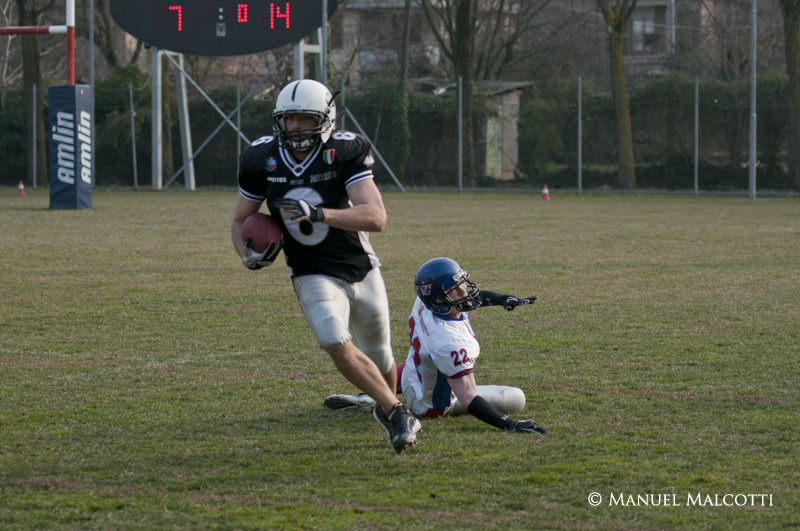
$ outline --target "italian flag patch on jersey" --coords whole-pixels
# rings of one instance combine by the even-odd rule
[[[333,163],[334,159],[335,151],[335,149],[328,149],[324,151],[323,152],[322,157],[325,163],[329,164],[329,165]]]

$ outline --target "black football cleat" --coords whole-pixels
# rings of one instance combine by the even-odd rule
[[[386,431],[389,436],[390,442],[395,451],[399,454],[411,447],[417,445],[416,433],[421,430],[421,424],[417,418],[409,411],[407,407],[401,404],[396,404],[388,414],[384,413],[380,406],[376,406],[373,411],[373,416]]]

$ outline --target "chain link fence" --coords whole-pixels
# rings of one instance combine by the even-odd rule
[[[412,79],[408,86],[408,128],[403,127],[401,100],[395,80],[365,82],[357,89],[347,86],[339,97],[340,111],[346,106],[405,188],[459,188],[458,145],[473,160],[474,178],[464,175],[463,186],[468,189],[540,189],[545,183],[552,189],[618,189],[615,109],[612,95],[602,81],[578,76],[555,79],[529,79],[516,82],[475,83],[472,144],[459,135],[458,83],[451,79]],[[749,83],[666,74],[629,88],[636,167],[636,189],[683,191],[735,191],[748,189],[748,147]],[[96,83],[95,98],[96,186],[151,186],[151,89],[148,74],[129,66]],[[758,81],[757,183],[760,190],[789,190],[792,185],[788,171],[788,86],[784,75],[764,75]],[[10,187],[22,179],[30,187],[29,124],[33,117],[30,89],[0,89],[0,148],[6,155],[0,169],[0,183]],[[197,186],[235,186],[238,151],[244,147],[227,124],[194,159]],[[252,141],[271,132],[272,91],[243,103],[239,117],[243,133]],[[222,118],[191,86],[189,112],[195,149],[217,128]],[[165,177],[182,166],[175,96],[164,105]],[[207,91],[224,112],[232,111],[249,86],[225,85]],[[392,174],[379,162],[374,173],[379,186],[396,187]],[[37,186],[47,186],[46,168],[37,167]],[[340,113],[339,125],[358,132],[354,122]],[[407,151],[397,149],[407,129],[409,140]],[[46,106],[47,96],[47,88],[36,91]]]

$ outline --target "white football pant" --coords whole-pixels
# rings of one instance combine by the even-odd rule
[[[385,286],[378,267],[372,269],[362,281],[353,283],[325,275],[305,275],[292,278],[293,285],[305,317],[322,349],[329,353],[333,352],[348,342],[352,341],[351,330],[355,339],[355,345],[374,362],[382,374],[386,374],[394,362],[390,342],[389,306]]]
[[[477,394],[485,399],[496,409],[504,414],[518,413],[524,409],[526,401],[524,393],[521,389],[509,386],[491,385],[476,385]],[[412,386],[403,385],[403,394],[405,399],[415,416],[422,417],[429,411],[429,407],[419,401]],[[459,402],[455,394],[451,392],[450,399],[450,405],[443,412],[442,416],[467,414],[467,406]]]

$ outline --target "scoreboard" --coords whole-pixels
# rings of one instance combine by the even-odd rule
[[[230,56],[254,53],[297,42],[314,31],[322,25],[323,0],[111,0],[111,15],[120,27],[140,40],[158,48],[192,55],[215,56]],[[327,0],[327,17],[331,16],[337,8],[337,0]]]

